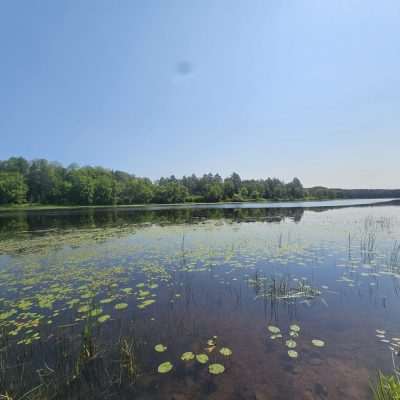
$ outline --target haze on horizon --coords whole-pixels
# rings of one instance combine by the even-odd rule
[[[96,165],[123,170],[153,179],[174,174],[178,176],[214,172],[226,176],[236,171],[244,178],[278,177],[287,181],[297,175],[306,187],[317,185],[346,188],[400,188],[398,173],[400,165],[400,2],[393,0],[375,2],[371,0],[326,2],[307,0],[280,2],[246,1],[122,1],[118,2],[100,1],[7,1],[0,4],[0,159],[17,156],[55,160],[65,164]]]

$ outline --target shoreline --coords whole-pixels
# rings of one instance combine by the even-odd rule
[[[199,207],[209,206],[213,207],[218,206],[241,205],[246,204],[272,204],[270,205],[286,203],[291,204],[293,203],[318,202],[322,203],[332,201],[361,201],[376,200],[377,203],[398,200],[393,198],[375,198],[361,199],[357,198],[343,199],[320,199],[306,198],[308,199],[286,200],[257,200],[237,201],[209,202],[195,202],[173,203],[159,203],[137,204],[111,205],[54,205],[32,204],[0,206],[0,212],[27,211],[41,211],[64,210],[95,209],[114,209],[135,208],[139,209],[154,208],[176,208],[194,207],[201,206]]]

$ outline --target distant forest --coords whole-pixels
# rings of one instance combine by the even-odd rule
[[[299,179],[295,177],[291,182],[285,183],[277,178],[255,179],[243,179],[236,173],[232,173],[229,177],[223,178],[218,174],[205,174],[200,177],[193,175],[180,178],[172,176],[154,181],[121,171],[89,166],[80,167],[75,164],[65,167],[56,162],[50,162],[44,159],[29,161],[21,157],[13,157],[0,162],[0,204],[20,204],[89,205],[118,205],[158,203],[167,204],[190,202],[252,201],[268,200],[272,201],[314,199],[367,198],[400,197],[400,190],[377,190],[359,189],[349,190],[320,187],[304,188]]]

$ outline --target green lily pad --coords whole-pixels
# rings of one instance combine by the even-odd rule
[[[127,308],[128,306],[128,304],[126,303],[119,303],[117,304],[113,307],[117,310],[123,310]]]
[[[272,325],[270,325],[269,324],[268,329],[271,333],[276,334],[280,333],[280,328],[277,327]]]
[[[171,371],[173,367],[173,364],[170,362],[168,361],[163,363],[158,366],[158,372],[163,374]]]
[[[279,334],[274,334],[269,337],[273,340],[277,339],[282,338],[282,334],[278,333]]]
[[[155,303],[155,300],[154,299],[144,300],[141,304],[138,304],[137,308],[141,309],[145,308],[154,303]]]
[[[90,306],[88,305],[84,305],[80,307],[79,307],[77,311],[80,313],[86,313],[90,311]]]
[[[290,339],[285,341],[287,342],[285,343],[288,348],[292,349],[296,347],[297,345],[295,341]]]
[[[98,320],[99,323],[103,323],[110,319],[110,315],[103,315],[99,317]]]
[[[109,298],[101,299],[100,302],[100,304],[108,304],[114,301],[115,299],[116,298],[111,298],[111,297]]]
[[[156,346],[155,344],[154,350],[158,352],[165,352],[167,349],[167,347],[162,344],[157,344]]]
[[[210,364],[208,368],[210,374],[217,375],[221,374],[225,371],[225,367],[222,364],[216,363],[212,364]]]
[[[298,358],[298,354],[297,351],[293,350],[288,350],[288,356],[291,358]]]
[[[222,347],[219,352],[223,355],[226,356],[231,356],[232,354],[232,350],[226,347]]]
[[[293,324],[289,326],[290,330],[297,333],[300,332],[301,328],[297,324]]]
[[[204,364],[206,364],[207,363],[209,359],[207,355],[205,354],[198,354],[197,356],[196,354],[196,359],[199,363]]]
[[[194,359],[195,358],[195,354],[192,352],[186,352],[181,355],[181,360],[185,361],[189,361]]]
[[[313,339],[312,342],[312,344],[316,347],[323,347],[325,346],[325,342],[321,340],[317,339]]]
[[[103,311],[101,307],[99,308],[95,308],[90,311],[89,315],[92,317],[96,317],[100,316]]]

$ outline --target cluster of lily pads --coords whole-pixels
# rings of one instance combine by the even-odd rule
[[[196,360],[199,364],[206,365],[209,361],[209,356],[205,353],[200,353],[196,354],[191,351],[186,351],[180,356],[180,360],[184,362],[190,362]],[[224,373],[225,367],[223,364],[215,362],[208,365],[208,372],[213,375],[218,375]],[[169,361],[165,361],[159,365],[157,369],[158,373],[163,374],[170,372],[174,368],[173,364]],[[217,346],[217,336],[213,336],[212,338],[208,339],[207,346],[204,350],[209,353],[213,353]],[[227,347],[221,347],[218,352],[225,357],[230,357],[232,354],[232,350]],[[165,352],[168,348],[162,344],[158,344],[154,346],[154,351],[161,353]]]
[[[297,348],[297,343],[294,339],[300,336],[301,327],[297,324],[292,324],[289,328],[288,336],[290,337],[285,340],[285,345],[288,349],[287,353],[289,357],[295,359],[299,356],[298,352],[293,349]],[[272,325],[268,325],[268,330],[271,334],[270,337],[272,340],[281,339],[283,340],[283,336],[279,327]],[[312,345],[320,348],[325,346],[325,341],[318,339],[312,339],[311,342]]]

